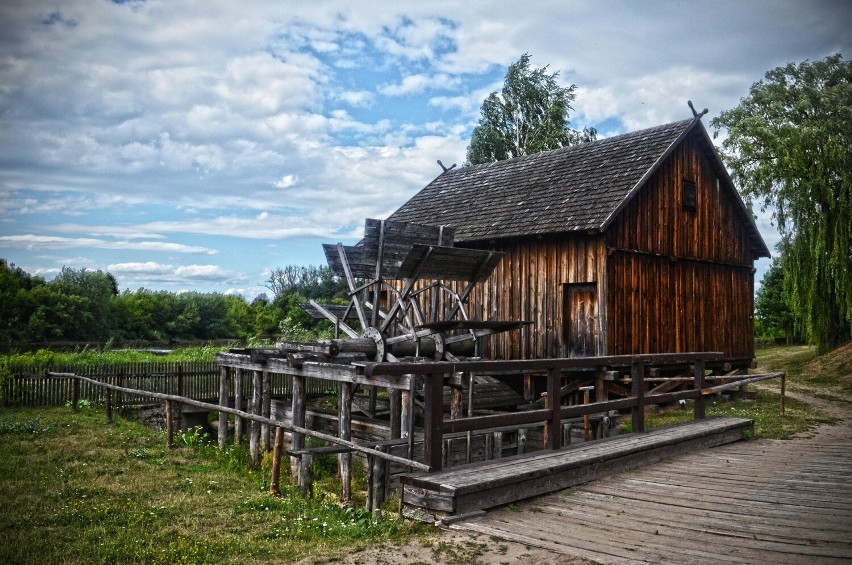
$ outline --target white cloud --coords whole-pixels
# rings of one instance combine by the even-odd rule
[[[9,247],[29,250],[52,249],[86,248],[112,250],[166,252],[200,254],[212,255],[217,254],[217,250],[199,246],[194,246],[158,241],[142,241],[138,242],[126,241],[110,241],[93,238],[74,238],[26,234],[20,235],[0,236],[0,242]]]
[[[273,184],[277,188],[284,189],[289,188],[295,185],[298,181],[298,177],[292,174],[288,174],[283,176],[277,181]]]
[[[429,75],[421,74],[405,76],[399,83],[380,86],[377,90],[381,93],[390,96],[397,96],[414,94],[430,90],[447,90],[457,88],[460,84],[460,78],[444,74]]]

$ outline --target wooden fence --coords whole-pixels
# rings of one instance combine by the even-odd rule
[[[156,361],[97,365],[50,365],[14,364],[7,367],[8,373],[2,377],[2,406],[62,406],[72,401],[74,379],[70,377],[48,377],[48,373],[71,373],[104,383],[125,388],[186,397],[198,400],[217,401],[219,396],[220,368],[212,361],[182,362]],[[271,374],[271,396],[276,397],[288,396],[292,390],[292,377],[282,374]],[[104,389],[87,382],[80,382],[79,398],[101,406],[104,401]],[[118,395],[114,400],[115,405],[138,405],[151,403],[147,398],[134,395]],[[310,378],[307,388],[308,394],[321,394],[327,391],[329,383]],[[246,379],[243,388],[244,397],[251,395],[251,379]]]

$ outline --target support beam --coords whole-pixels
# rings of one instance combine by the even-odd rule
[[[424,376],[424,422],[425,462],[433,472],[442,469],[443,420],[443,373],[431,373]]]
[[[644,418],[644,413],[645,405],[644,398],[645,394],[644,371],[645,368],[643,362],[635,362],[631,364],[632,394],[637,399],[635,407],[632,408],[632,431],[636,433],[641,433],[645,431]]]
[[[351,416],[353,393],[354,386],[350,383],[340,383],[340,388],[338,430],[339,438],[347,441],[351,440]],[[348,451],[343,453],[338,454],[338,460],[339,474],[341,485],[341,492],[340,499],[342,504],[348,504],[351,502],[352,488],[352,453]]]
[[[220,372],[219,406],[228,406],[230,387],[230,368],[222,366]],[[228,421],[228,413],[220,411],[218,418],[218,428],[217,433],[218,447],[221,451],[225,446],[227,437]]]
[[[260,417],[262,397],[262,379],[263,371],[258,370],[253,371],[252,390],[251,413]],[[260,433],[260,423],[257,421],[252,421],[251,429],[249,438],[250,454],[253,467],[259,467],[261,460],[261,455],[259,447]]]

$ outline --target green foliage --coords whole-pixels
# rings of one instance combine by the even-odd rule
[[[0,436],[12,434],[37,434],[47,432],[51,428],[42,426],[40,422],[41,414],[37,416],[23,419],[18,418],[15,414],[11,414],[0,417]]]
[[[86,348],[71,352],[57,351],[42,349],[32,352],[18,352],[0,356],[0,376],[4,376],[9,366],[24,365],[44,368],[51,367],[98,366],[127,363],[138,363],[159,361],[176,362],[212,361],[218,353],[228,348],[221,346],[206,345],[201,347],[191,347],[175,349],[167,355],[161,355],[143,350],[114,350]]]
[[[769,340],[769,341],[783,339],[789,346],[797,336],[795,330],[795,317],[790,305],[784,286],[784,274],[777,258],[764,276],[760,288],[757,293],[755,303],[755,338]]]
[[[729,135],[723,143],[723,157],[745,194],[760,201],[764,210],[770,208],[782,235],[782,264],[785,285],[793,312],[802,320],[807,337],[823,351],[835,347],[848,332],[848,322],[852,321],[852,150],[852,65],[837,54],[815,62],[792,63],[766,72],[765,80],[754,84],[737,107],[724,112],[711,123],[718,130],[725,127]]]
[[[537,69],[530,69],[530,54],[523,54],[519,60],[509,66],[501,93],[492,92],[482,104],[479,124],[475,127],[467,153],[467,161],[471,164],[487,163],[558,148],[596,139],[597,132],[593,128],[576,131],[569,128],[569,112],[573,110],[571,103],[575,98],[576,85],[561,88],[557,82],[558,72],[548,74],[548,66]]]

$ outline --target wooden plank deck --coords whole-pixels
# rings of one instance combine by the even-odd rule
[[[614,475],[586,485],[520,503],[517,507],[491,510],[487,515],[467,520],[451,526],[604,563],[852,563],[852,427],[848,422],[844,426],[827,427],[815,437],[789,441],[771,440],[740,442],[680,457],[627,474]]]
[[[557,451],[542,451],[451,468],[440,472],[404,475],[401,479],[403,486],[403,510],[406,515],[428,521],[456,517],[585,483],[618,471],[633,469],[677,455],[736,441],[752,431],[752,421],[739,418],[712,418],[656,430],[642,434],[631,434],[570,446]]]

